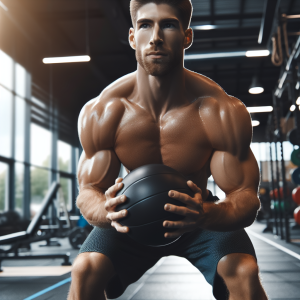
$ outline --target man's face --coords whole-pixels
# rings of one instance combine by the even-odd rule
[[[162,76],[168,73],[176,66],[182,63],[182,61],[185,39],[185,33],[182,27],[178,12],[175,8],[166,4],[162,4],[148,3],[140,8],[137,12],[135,29],[130,31],[130,42],[136,50],[136,58],[139,64],[143,67],[147,74],[154,76]]]

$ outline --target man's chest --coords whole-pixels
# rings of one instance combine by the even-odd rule
[[[211,155],[211,148],[203,124],[199,115],[199,111],[191,105],[189,107],[173,110],[166,114],[157,121],[152,118],[150,114],[142,110],[131,109],[126,111],[119,125],[116,136],[115,149],[116,153],[123,164],[129,171],[143,165],[153,163],[162,163],[172,167],[179,171],[186,174],[199,171],[205,164]]]

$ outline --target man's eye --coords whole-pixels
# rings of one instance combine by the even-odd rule
[[[149,24],[143,24],[139,27],[142,28],[148,28],[149,26]]]
[[[166,23],[165,25],[164,23],[164,28],[174,28],[175,27],[174,24],[170,23]]]

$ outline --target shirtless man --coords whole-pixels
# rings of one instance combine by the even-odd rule
[[[193,34],[189,26],[192,7],[189,0],[131,0],[130,8],[134,28],[130,28],[129,39],[131,47],[136,51],[137,71],[121,78],[106,88],[99,97],[88,102],[81,111],[79,119],[79,133],[83,149],[78,172],[80,192],[76,203],[83,215],[94,228],[82,247],[72,269],[72,282],[68,300],[118,298],[128,285],[136,281],[163,256],[178,255],[186,258],[200,270],[212,287],[216,299],[245,300],[265,300],[267,297],[260,283],[255,253],[249,238],[243,228],[252,225],[260,205],[257,195],[259,176],[257,163],[250,149],[252,134],[251,120],[246,108],[242,102],[224,92],[221,87],[205,76],[189,71],[183,67],[184,50],[192,45]],[[186,175],[189,180],[188,185],[195,193],[194,197],[171,190],[168,195],[186,203],[188,207],[179,207],[166,204],[165,209],[185,217],[182,221],[172,222],[167,220],[162,223],[166,228],[165,239],[181,236],[175,243],[162,247],[151,247],[139,244],[127,236],[128,228],[120,225],[118,221],[127,214],[126,210],[115,212],[116,206],[127,199],[123,196],[115,196],[122,187],[122,178],[117,178],[122,163],[128,171],[147,164],[158,163],[167,165]],[[210,174],[227,196],[216,202],[206,187]],[[168,228],[178,228],[173,232],[168,232]]]

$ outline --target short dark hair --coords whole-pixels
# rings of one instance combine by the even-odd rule
[[[149,3],[162,4],[167,4],[176,8],[179,12],[181,18],[183,29],[185,30],[189,27],[193,9],[192,5],[191,0],[131,0],[130,3],[130,12],[133,25],[134,26],[135,26],[136,20],[136,15],[138,10],[144,5]]]

